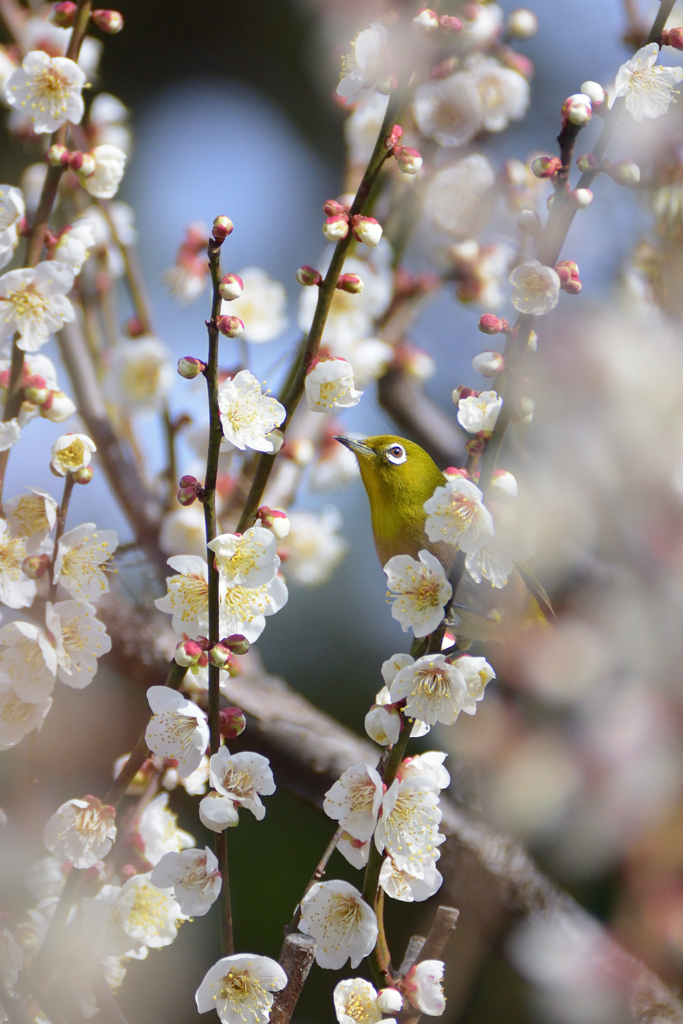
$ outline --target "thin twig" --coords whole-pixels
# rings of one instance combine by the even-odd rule
[[[58,582],[55,578],[55,567],[59,550],[59,544],[64,532],[68,511],[70,501],[74,485],[73,473],[67,472],[65,478],[62,500],[57,513],[57,518],[52,557],[50,563],[50,581],[49,600],[54,602],[56,594]]]

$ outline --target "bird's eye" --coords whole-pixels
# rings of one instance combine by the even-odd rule
[[[385,453],[388,460],[395,465],[401,465],[407,460],[407,454],[403,446],[399,444],[395,444],[386,449]]]

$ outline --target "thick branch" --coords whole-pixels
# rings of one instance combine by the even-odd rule
[[[307,935],[292,933],[285,938],[279,961],[289,980],[287,986],[275,996],[270,1018],[271,1024],[288,1024],[291,1018],[313,963],[315,956],[316,944],[314,939]]]

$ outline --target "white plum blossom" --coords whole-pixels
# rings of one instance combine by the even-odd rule
[[[418,878],[424,878],[425,864],[435,858],[436,850],[445,840],[445,836],[437,831],[442,815],[439,805],[438,788],[428,776],[394,780],[384,796],[381,813],[374,838],[375,844],[379,852],[389,854],[398,869]]]
[[[124,174],[127,155],[117,145],[104,144],[96,147],[88,154],[95,159],[95,169],[93,173],[81,178],[83,186],[89,194],[96,198],[103,199],[110,199],[115,196]]]
[[[470,72],[480,96],[482,111],[482,127],[489,132],[499,132],[506,128],[511,120],[519,120],[523,118],[529,105],[530,89],[527,80],[515,70],[503,67],[494,58],[484,58],[471,64]]]
[[[206,713],[194,703],[175,691],[166,686],[151,686],[147,692],[147,698],[153,713],[145,732],[145,738],[150,749],[159,756],[176,760],[178,776],[182,778],[192,773],[199,767],[209,741],[209,729]]]
[[[399,739],[401,724],[400,715],[397,709],[392,707],[388,708],[378,703],[373,705],[365,717],[364,724],[367,735],[375,742],[384,747],[394,743]]]
[[[405,712],[408,717],[433,725],[439,722],[446,725],[453,725],[463,707],[468,693],[465,680],[456,666],[448,662],[444,656],[439,654],[424,655],[412,664],[400,670],[391,685],[391,695],[392,701],[406,700]]]
[[[52,699],[48,697],[30,702],[26,702],[20,699],[10,685],[0,680],[0,750],[5,750],[15,746],[30,732],[40,727],[52,705]]]
[[[7,185],[0,185],[0,268],[4,267],[13,257],[19,238],[18,229],[25,214],[25,204],[21,190],[15,187]]]
[[[341,516],[336,508],[328,505],[319,515],[306,511],[297,511],[290,513],[290,531],[279,550],[285,561],[285,568],[288,578],[304,586],[319,586],[328,580],[348,549],[348,541],[338,535],[337,531],[341,523]]]
[[[407,778],[414,777],[428,778],[440,790],[447,788],[450,784],[450,776],[447,770],[442,766],[447,756],[443,751],[429,751],[422,754],[404,759],[399,767],[397,778],[402,781]],[[484,658],[475,660],[484,662]]]
[[[94,523],[85,523],[65,533],[59,541],[54,570],[54,582],[59,584],[74,598],[93,603],[110,590],[104,571],[110,567],[110,560],[118,545],[118,537],[114,530],[98,530]]]
[[[665,114],[678,91],[676,87],[683,77],[683,69],[679,67],[667,67],[656,64],[659,52],[658,43],[651,43],[637,51],[633,57],[619,68],[616,78],[616,97],[625,97],[625,105],[636,121],[660,117]]]
[[[468,554],[465,563],[465,568],[474,581],[479,584],[484,579],[488,580],[493,586],[501,590],[507,583],[508,579],[514,568],[514,561],[511,554],[510,544],[497,528],[495,536],[489,539],[483,546]]]
[[[444,962],[436,960],[425,960],[412,966],[408,972],[404,981],[404,990],[409,1001],[424,1014],[431,1016],[441,1016],[445,1009],[446,1001],[443,993],[442,982],[444,971]]]
[[[221,451],[228,451],[237,448],[243,451],[247,448],[258,451],[273,452],[273,442],[266,437],[274,428],[279,427],[286,415],[285,409],[277,400],[261,393],[261,384],[249,370],[241,370],[232,378],[227,378],[220,387],[218,393],[219,412],[224,436],[221,442]]]
[[[420,550],[417,561],[406,554],[393,556],[384,567],[392,607],[391,614],[401,625],[404,632],[411,628],[416,638],[426,636],[438,627],[443,617],[444,608],[452,595],[452,588],[446,577],[443,567],[436,557],[427,550]]]
[[[189,638],[196,639],[199,635],[208,635],[208,567],[205,559],[197,555],[180,555],[168,560],[168,565],[178,573],[166,579],[168,591],[164,597],[154,601],[156,608],[172,615],[172,630],[179,635],[186,634]]]
[[[346,359],[334,356],[327,357],[323,356],[313,361],[307,371],[305,381],[305,394],[310,410],[323,413],[352,407],[358,404],[363,393],[355,390],[352,366]]]
[[[110,651],[112,646],[110,638],[103,623],[96,618],[96,608],[86,601],[68,600],[52,604],[48,602],[46,606],[46,625],[54,639],[58,667],[57,672],[60,681],[76,689],[81,689],[89,685],[97,671],[97,659]]]
[[[0,277],[0,339],[8,338],[19,332],[18,347],[27,352],[35,352],[47,342],[50,334],[75,319],[75,311],[67,296],[73,285],[75,275],[72,266],[53,260],[48,260],[39,263],[35,268],[12,270]]]
[[[183,914],[189,917],[204,916],[218,897],[222,884],[217,858],[207,846],[204,850],[190,849],[179,853],[169,852],[155,865],[150,877],[152,884],[162,889],[173,889],[173,895]]]
[[[239,815],[234,800],[217,792],[209,792],[200,802],[198,811],[200,820],[205,827],[215,832],[221,832],[227,828],[236,826],[239,821]]]
[[[342,980],[336,986],[333,993],[333,999],[336,1018],[339,1024],[378,1024],[382,1019],[382,1012],[377,1003],[377,991],[371,983],[361,978]]]
[[[311,469],[308,483],[311,490],[318,493],[344,488],[359,477],[360,473],[357,459],[346,447],[335,441],[331,444],[324,444],[317,459]]]
[[[236,316],[242,320],[245,326],[242,336],[247,342],[260,343],[271,341],[280,335],[288,325],[288,319],[286,315],[287,297],[286,289],[282,283],[272,278],[261,268],[254,266],[248,266],[237,272],[243,283],[243,291],[238,298],[222,302],[221,314]]]
[[[19,440],[21,436],[21,428],[18,419],[14,418],[8,421],[4,421],[0,423],[0,451],[5,451],[12,448]]]
[[[442,146],[447,147],[463,146],[470,141],[482,125],[482,100],[475,79],[468,71],[455,73],[447,78],[424,83],[416,89],[413,104],[413,114],[418,128],[427,138],[432,138]]]
[[[270,958],[249,954],[238,954],[220,959],[207,973],[194,996],[199,1013],[205,1013],[215,1009],[222,1024],[265,1024],[269,1021],[273,998],[271,993],[281,991],[287,984],[288,978],[281,966]]]
[[[316,961],[320,967],[336,970],[342,968],[350,959],[351,968],[355,969],[364,957],[372,951],[376,943],[378,931],[375,913],[363,899],[361,893],[349,883],[338,879],[314,884],[301,901],[301,919],[299,927],[301,931],[312,936],[316,941]]]
[[[483,503],[483,495],[479,488],[470,481],[462,477],[447,480],[444,487],[437,487],[433,496],[424,503],[423,507],[428,516],[425,522],[425,533],[431,542],[441,541],[457,546],[466,553],[479,550],[495,533],[492,515]]]
[[[377,338],[368,337],[354,340],[338,341],[334,346],[334,356],[345,359],[351,364],[355,385],[363,387],[384,374],[394,357],[394,350],[391,346]]]
[[[173,357],[169,349],[157,338],[151,335],[144,335],[138,338],[120,340],[112,351],[108,382],[108,390],[113,400],[131,413],[143,414],[159,411],[163,405],[173,384],[175,373]]]
[[[242,752],[231,755],[227,747],[223,746],[210,758],[210,782],[219,794],[228,798],[237,806],[242,806],[251,811],[258,821],[265,817],[266,810],[260,799],[261,795],[272,795],[276,789],[275,783],[268,759],[258,753]]]
[[[67,861],[74,867],[80,869],[92,867],[108,854],[116,837],[115,814],[114,808],[103,804],[95,797],[88,797],[84,799],[73,799],[62,804],[45,825],[43,837],[44,845],[59,862]]]
[[[458,408],[457,419],[461,426],[468,432],[477,436],[490,437],[497,421],[504,400],[495,391],[489,390],[458,399]]]
[[[154,867],[167,852],[178,852],[195,846],[194,836],[177,827],[177,816],[168,807],[169,794],[165,792],[155,798],[144,808],[137,825],[137,831],[144,844],[144,858]]]
[[[165,554],[171,555],[175,552],[180,552],[184,555],[205,556],[206,548],[206,539],[204,509],[198,501],[191,505],[174,509],[166,514],[163,518],[159,538],[159,546]]]
[[[472,715],[476,713],[476,703],[483,699],[486,685],[497,676],[485,658],[463,655],[455,660],[454,665],[466,683],[468,699],[464,703],[462,709],[465,713]]]
[[[374,22],[366,29],[360,32],[352,44],[353,52],[342,60],[342,76],[337,88],[337,94],[344,99],[346,103],[352,103],[362,98],[365,93],[376,85],[381,76],[386,73],[387,63],[387,46],[388,36],[386,28],[380,22]]]
[[[513,306],[521,313],[537,315],[543,315],[555,308],[559,300],[560,284],[560,279],[557,273],[553,268],[542,265],[538,260],[528,260],[513,269],[509,276],[509,280],[513,287],[511,298]]]
[[[13,108],[26,114],[30,117],[34,131],[39,134],[52,132],[68,121],[74,124],[80,124],[84,111],[82,91],[87,76],[74,61],[64,57],[50,57],[42,50],[37,49],[26,54],[20,67],[9,78],[5,91],[6,102]]]
[[[209,543],[208,547],[214,552],[216,564],[223,579],[228,587],[239,586],[250,588],[260,587],[271,582],[276,575],[280,564],[280,559],[276,552],[277,540],[271,531],[260,526],[253,526],[242,535],[222,533]]]
[[[354,867],[361,871],[367,865],[371,844],[370,840],[363,842],[354,838],[347,833],[343,833],[337,844],[337,849],[346,860]]]
[[[46,492],[31,488],[27,493],[5,500],[2,507],[7,520],[14,533],[24,539],[27,553],[33,553],[47,537],[55,525],[58,503]]]
[[[66,875],[62,865],[52,857],[45,857],[31,866],[26,872],[24,878],[25,883],[34,899],[40,902],[60,895],[66,880]]]
[[[120,278],[125,272],[125,263],[120,246],[133,246],[137,240],[137,231],[135,227],[135,215],[133,210],[128,204],[115,200],[109,204],[108,213],[113,224],[115,237],[113,237],[109,224],[97,206],[91,205],[72,224],[73,229],[87,227],[93,235],[98,252],[103,258],[107,272],[114,278]]]
[[[97,450],[94,443],[86,434],[72,434],[60,435],[51,447],[51,466],[57,475],[64,476],[69,472],[74,472],[89,465],[91,461],[91,455]]]
[[[501,7],[494,3],[483,4],[477,3],[465,8],[462,20],[462,27],[456,38],[458,48],[468,52],[477,49],[485,49],[495,41],[502,31],[504,20],[504,13]]]
[[[280,610],[287,603],[288,597],[287,587],[281,577],[276,576],[270,582],[259,587],[222,586],[220,604],[220,632],[223,637],[242,633],[251,644],[256,641],[267,625],[264,619]]]
[[[129,156],[132,148],[132,136],[127,124],[130,117],[130,111],[118,98],[109,93],[103,93],[98,94],[92,102],[88,112],[88,120],[90,129],[94,134],[98,145],[107,144],[115,145]]]
[[[185,777],[179,777],[176,768],[168,768],[162,779],[162,786],[170,792],[180,784],[189,795],[205,795],[208,786],[209,774],[209,757],[204,755],[197,769]],[[208,688],[208,678],[207,683],[203,689],[204,693]],[[208,670],[206,671],[208,677]]]
[[[22,565],[27,553],[23,538],[14,536],[8,523],[0,518],[0,602],[11,608],[18,608],[29,607],[32,603],[36,593],[36,583],[25,575],[22,569]]]
[[[346,770],[325,795],[323,809],[328,816],[339,823],[350,836],[363,842],[370,839],[374,831],[383,795],[382,781],[376,769],[370,764],[363,763]]]
[[[122,930],[138,946],[144,945],[150,948],[161,948],[173,942],[177,934],[178,925],[183,918],[179,905],[171,895],[152,884],[149,874],[138,874],[130,878],[122,887],[116,900],[114,912]]]
[[[54,686],[57,667],[57,654],[44,633],[37,625],[28,622],[14,621],[0,629],[0,679],[11,684],[15,692],[21,700],[28,702],[40,701],[50,696]]]
[[[422,861],[423,877],[417,878],[405,871],[398,870],[390,857],[386,857],[380,870],[379,883],[387,896],[401,902],[421,902],[433,896],[440,888],[444,879],[436,867],[436,861],[433,857]]]
[[[388,102],[388,96],[382,94],[376,90],[371,90],[357,104],[345,122],[344,127],[344,134],[348,149],[349,160],[350,164],[362,164],[364,168],[372,155],[379,131],[383,122]]]
[[[496,181],[495,171],[490,161],[483,154],[474,153],[457,162],[437,171],[428,183],[425,190],[424,205],[427,214],[436,228],[458,238],[470,239],[485,222],[491,213],[493,191]]]

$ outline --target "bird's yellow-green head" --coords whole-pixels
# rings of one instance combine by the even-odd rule
[[[356,455],[370,504],[375,543],[380,560],[383,565],[395,554],[408,554],[415,558],[421,548],[433,548],[424,533],[425,513],[423,505],[433,494],[436,488],[445,484],[443,475],[427,452],[411,441],[394,435],[378,435],[361,441],[343,436],[335,437]]]

